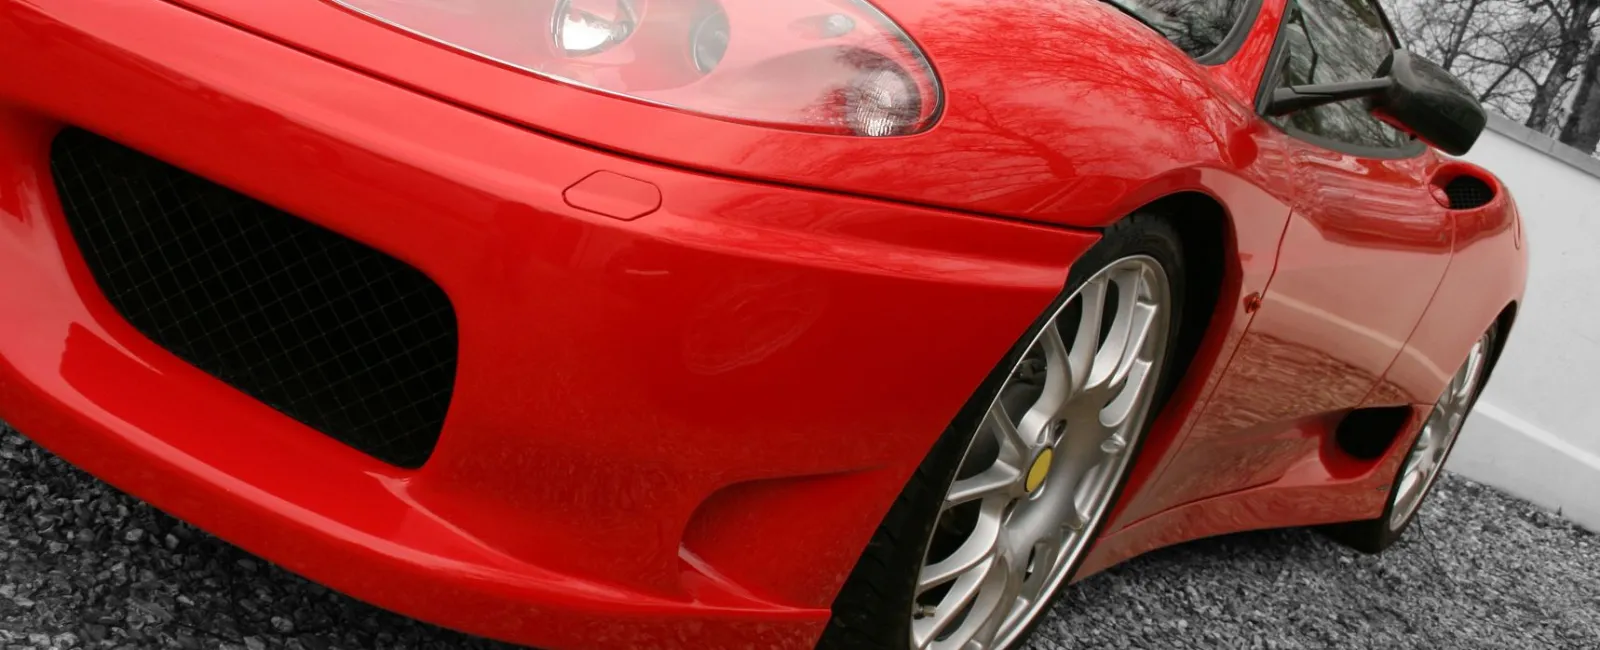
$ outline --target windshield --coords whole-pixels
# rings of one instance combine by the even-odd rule
[[[1200,57],[1218,48],[1225,40],[1239,18],[1253,0],[1106,0],[1147,23],[1192,57]]]

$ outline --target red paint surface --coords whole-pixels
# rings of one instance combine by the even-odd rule
[[[929,132],[885,141],[795,133],[705,118],[570,88],[428,44],[318,1],[182,0],[205,13],[151,0],[0,0],[0,316],[0,418],[97,476],[290,569],[382,606],[470,632],[548,647],[809,647],[825,622],[832,597],[908,474],[986,374],[1059,289],[1073,260],[1099,236],[1091,229],[1174,192],[1210,197],[1227,211],[1226,269],[1209,328],[1188,375],[1152,430],[1112,523],[1083,575],[1155,547],[1222,532],[1373,517],[1414,425],[1383,459],[1361,463],[1331,447],[1329,430],[1356,405],[1428,405],[1476,338],[1522,293],[1526,260],[1515,211],[1505,197],[1478,210],[1447,212],[1430,193],[1437,174],[1483,171],[1431,155],[1386,162],[1351,158],[1296,141],[1258,119],[1250,105],[1283,5],[1269,0],[1236,58],[1203,68],[1100,2],[883,2],[884,9],[923,45],[947,89],[945,113]],[[426,271],[452,298],[460,325],[459,383],[439,448],[425,468],[399,471],[319,435],[182,362],[133,331],[102,298],[69,239],[48,172],[48,139],[65,123],[92,129],[379,248]],[[569,188],[600,170],[657,187],[659,207],[631,221],[601,215],[647,208],[638,187],[572,201]]]

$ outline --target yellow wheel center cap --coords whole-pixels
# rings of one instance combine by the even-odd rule
[[[1027,492],[1032,493],[1043,483],[1049,474],[1053,453],[1051,449],[1044,449],[1035,459],[1028,471],[1025,486]]]

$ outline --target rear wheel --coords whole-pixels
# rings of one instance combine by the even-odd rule
[[[1378,553],[1397,541],[1415,518],[1421,504],[1437,479],[1482,388],[1497,341],[1497,331],[1491,327],[1471,348],[1466,359],[1454,375],[1439,398],[1413,443],[1392,484],[1383,514],[1376,519],[1329,526],[1323,530],[1336,541],[1367,553]]]
[[[1062,297],[1028,332],[934,447],[887,516],[834,604],[834,616],[821,642],[822,648],[929,649],[1005,648],[1020,644],[1079,564],[1119,494],[1155,410],[1167,394],[1165,378],[1181,321],[1184,271],[1178,236],[1164,220],[1140,213],[1117,223],[1074,267]]]

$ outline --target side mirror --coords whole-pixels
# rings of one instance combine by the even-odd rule
[[[1487,116],[1481,105],[1462,82],[1438,65],[1403,50],[1395,50],[1382,64],[1373,79],[1338,83],[1286,87],[1275,90],[1265,110],[1268,115],[1283,115],[1315,106],[1356,99],[1366,99],[1375,116],[1449,154],[1460,155],[1468,152],[1486,126]]]

